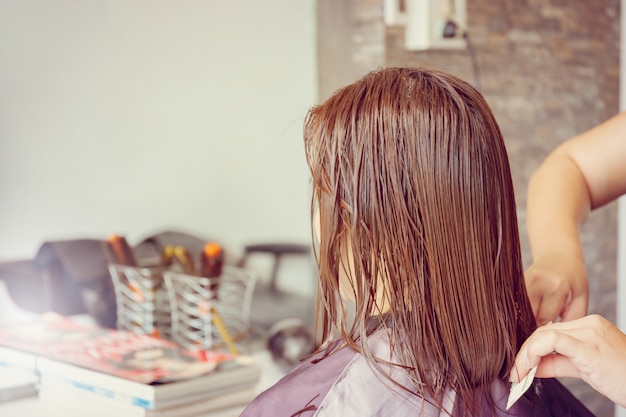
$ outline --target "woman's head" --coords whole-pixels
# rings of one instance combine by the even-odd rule
[[[320,242],[316,252],[320,269],[323,336],[328,339],[337,328],[346,342],[357,349],[356,341],[366,339],[371,316],[379,317],[378,327],[389,326],[394,351],[401,362],[414,370],[408,372],[417,387],[421,381],[435,393],[446,385],[458,391],[467,402],[474,388],[497,377],[506,377],[516,350],[532,329],[533,318],[524,288],[515,203],[508,159],[501,132],[484,98],[473,87],[451,75],[431,69],[389,68],[377,70],[341,89],[321,105],[310,110],[305,125],[304,138],[313,184],[313,210],[319,213]],[[354,301],[355,319],[347,323],[345,297]]]

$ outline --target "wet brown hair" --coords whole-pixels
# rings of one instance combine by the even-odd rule
[[[514,194],[507,154],[499,126],[483,96],[469,84],[442,71],[412,68],[389,68],[377,70],[338,91],[324,103],[309,110],[304,127],[305,146],[313,184],[312,215],[319,210],[320,240],[315,252],[320,271],[319,332],[326,348],[337,332],[346,344],[365,355],[373,366],[380,368],[380,359],[374,358],[365,341],[374,330],[388,328],[393,352],[421,397],[439,398],[444,389],[454,389],[471,415],[476,408],[475,394],[496,378],[507,378],[516,352],[535,326],[524,283]],[[340,297],[340,275],[347,275],[348,284],[341,284],[342,290],[354,299],[354,317],[348,320],[349,305]]]

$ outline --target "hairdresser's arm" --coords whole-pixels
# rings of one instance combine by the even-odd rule
[[[626,335],[606,319],[595,314],[574,321],[554,323],[538,328],[525,342],[517,356],[511,374],[511,381],[517,382],[527,374],[530,368],[538,365],[536,377],[572,377],[581,378],[593,388],[621,406],[626,407],[626,385],[623,380],[626,373]]]
[[[558,319],[569,320],[581,317],[587,313],[588,301],[588,282],[579,235],[579,230],[586,220],[590,211],[612,201],[626,192],[626,111],[589,130],[563,143],[552,152],[533,175],[529,184],[527,208],[527,228],[533,259],[533,263],[526,272],[526,282],[531,303],[538,325]]]

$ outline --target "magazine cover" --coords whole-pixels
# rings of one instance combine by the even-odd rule
[[[184,349],[174,342],[129,332],[98,327],[78,323],[66,317],[53,313],[45,313],[36,321],[0,327],[0,345],[86,368],[121,377],[130,380],[147,384],[163,383],[190,378],[211,372],[218,364],[235,359],[232,354],[212,351],[193,351]]]

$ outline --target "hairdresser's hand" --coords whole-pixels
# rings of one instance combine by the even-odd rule
[[[570,256],[566,253],[553,252],[545,255],[535,261],[527,270],[525,274],[526,287],[537,324],[541,325],[559,320],[566,321],[582,317],[587,313],[589,293],[587,273],[582,259],[576,256]]]
[[[591,315],[572,321],[549,324],[537,329],[524,343],[515,360],[515,364],[511,372],[511,382],[517,382],[526,375],[531,367],[538,365],[536,377],[579,377],[596,390],[621,406],[626,407],[626,383],[624,383],[626,372],[626,335],[605,318],[597,315]]]

